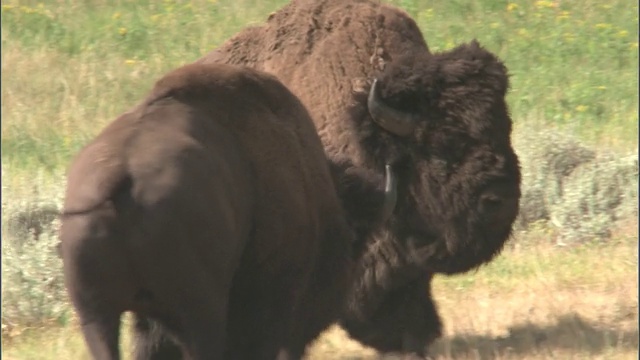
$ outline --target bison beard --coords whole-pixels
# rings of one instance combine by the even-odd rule
[[[429,291],[431,276],[436,273],[452,274],[464,272],[491,261],[501,250],[509,237],[517,213],[520,194],[520,170],[510,139],[512,123],[505,102],[508,80],[506,68],[497,58],[474,41],[442,53],[431,53],[417,25],[405,12],[377,1],[361,0],[295,0],[270,16],[265,25],[247,28],[198,61],[204,63],[226,63],[247,65],[274,74],[298,96],[311,114],[326,151],[331,159],[346,159],[356,167],[382,175],[386,164],[393,163],[398,177],[398,203],[393,216],[382,231],[367,231],[366,220],[359,221],[360,234],[370,234],[351,289],[342,323],[354,338],[381,350],[413,351],[421,353],[440,332],[440,321]],[[358,206],[353,206],[349,211],[358,213]],[[371,86],[377,78],[375,89]]]
[[[343,213],[320,140],[304,107],[276,78],[254,70],[227,65],[190,65],[177,69],[158,81],[150,95],[140,104],[117,119],[80,152],[70,167],[60,237],[66,285],[81,322],[83,333],[94,359],[117,359],[120,315],[127,310],[136,314],[136,330],[139,334],[136,358],[245,359],[274,359],[277,355],[301,358],[306,344],[338,318],[349,285],[353,236]],[[374,208],[383,208],[384,195],[372,184]],[[179,349],[167,342],[167,336],[181,344]]]

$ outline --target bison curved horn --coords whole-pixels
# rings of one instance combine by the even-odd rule
[[[408,136],[414,131],[416,124],[412,114],[403,112],[393,108],[383,103],[379,97],[377,85],[378,80],[374,78],[368,97],[368,109],[374,121],[383,128],[392,133],[401,136]]]
[[[393,212],[395,208],[397,201],[397,180],[395,175],[390,164],[385,164],[385,188],[384,195],[385,193],[384,201],[382,209],[381,218],[382,221],[385,222],[389,219]]]

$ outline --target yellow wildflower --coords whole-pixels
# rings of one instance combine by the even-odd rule
[[[115,20],[119,19],[121,17],[121,13],[120,12],[116,12],[112,15],[112,19]]]
[[[536,7],[541,8],[553,8],[558,6],[553,2],[549,1],[548,1],[536,1],[535,4]]]
[[[557,19],[561,20],[566,19],[570,17],[570,12],[568,11],[561,11],[559,15],[558,14]]]
[[[589,107],[585,105],[579,105],[576,107],[576,111],[580,112],[584,112],[588,110]]]
[[[490,28],[493,29],[495,29],[499,27],[499,23],[495,22],[493,22],[490,24]]]
[[[118,30],[118,32],[121,36],[125,36],[127,34],[128,30],[124,27],[120,27]]]
[[[627,36],[628,35],[628,31],[624,30],[622,30],[617,33],[617,36],[622,38]]]
[[[595,25],[595,28],[600,29],[608,29],[612,27],[612,25],[607,23],[599,23]]]
[[[563,33],[564,40],[570,43],[574,41],[575,41],[575,35],[571,33]]]
[[[127,59],[123,62],[127,65],[134,65],[136,64],[136,60],[134,59]]]
[[[2,8],[2,11],[7,11],[13,9],[14,7],[13,5],[3,4],[1,8]]]
[[[506,10],[510,12],[518,8],[518,5],[514,3],[509,3],[507,6]]]
[[[420,12],[418,16],[421,18],[428,19],[432,18],[434,14],[434,11],[431,7]]]
[[[21,6],[20,9],[23,12],[27,14],[29,14],[36,13],[36,9],[26,6]]]
[[[633,49],[637,49],[638,47],[638,42],[634,42],[630,44],[630,47]]]
[[[600,90],[605,90],[608,88],[605,86],[597,86],[596,88]]]

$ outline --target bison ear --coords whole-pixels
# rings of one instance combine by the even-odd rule
[[[440,74],[444,83],[450,85],[466,85],[473,86],[474,84],[486,89],[491,89],[496,92],[496,96],[505,96],[509,86],[509,76],[506,67],[495,55],[484,48],[475,39],[469,43],[461,45],[447,52],[436,55],[439,66]]]

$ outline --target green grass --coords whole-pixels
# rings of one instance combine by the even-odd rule
[[[65,167],[74,153],[112,119],[138,101],[160,75],[177,66],[194,60],[217,45],[249,23],[262,21],[270,10],[277,8],[279,4],[255,6],[258,1],[191,2],[157,1],[81,1],[53,2],[5,1],[2,6],[2,118],[2,163],[28,170],[44,167],[53,171]]]
[[[245,26],[263,22],[269,13],[281,7],[286,1],[229,0],[207,1],[30,1],[6,0],[2,6],[2,161],[26,169],[43,167],[52,170],[64,168],[73,154],[108,122],[139,100],[160,75],[177,66],[194,60],[211,50]],[[505,61],[512,75],[512,90],[508,98],[515,122],[565,127],[591,142],[627,149],[637,147],[638,111],[638,29],[637,4],[628,0],[567,2],[554,1],[521,1],[508,3],[498,0],[434,2],[403,0],[391,2],[406,9],[416,19],[433,51],[443,51],[475,38]]]
[[[441,51],[474,37],[504,60],[512,76],[512,90],[508,98],[515,121],[537,121],[547,125],[565,126],[594,143],[606,142],[612,145],[632,144],[637,141],[638,105],[638,10],[637,3],[623,0],[606,2],[591,0],[578,2],[564,1],[476,1],[424,2],[403,0],[395,2],[406,6],[417,21],[433,51]]]

